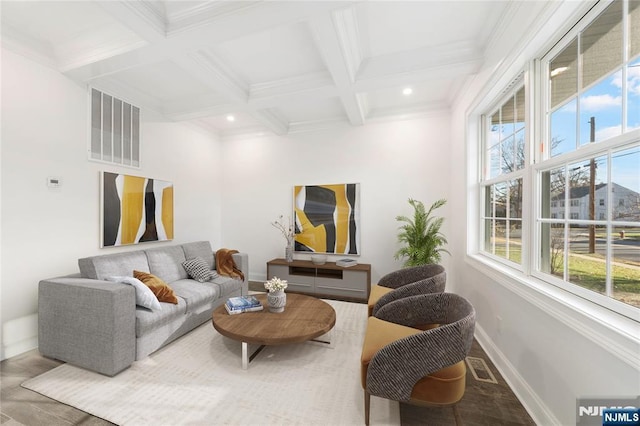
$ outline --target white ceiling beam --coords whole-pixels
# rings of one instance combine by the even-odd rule
[[[158,42],[166,38],[166,24],[164,14],[157,3],[153,3],[145,0],[139,1],[123,0],[125,1],[101,1],[97,3],[114,18],[134,32],[144,40],[150,43]]]
[[[354,2],[263,2],[246,9],[241,13],[224,14],[207,20],[187,29],[169,33],[167,37],[147,46],[141,47],[132,52],[124,53],[73,69],[66,70],[69,76],[87,81],[136,66],[162,61],[175,54],[183,54],[187,51],[198,51],[219,43],[241,37],[247,34],[254,33],[305,20],[319,13],[325,13],[337,7],[344,7]],[[115,7],[105,9],[114,14],[115,19],[121,19],[124,15],[132,30],[136,31],[135,24],[136,18],[141,22],[150,20],[139,16],[139,10],[128,7]],[[153,31],[155,25],[147,22],[142,24],[144,29],[140,33],[141,38],[155,37]]]
[[[310,21],[310,28],[317,46],[337,88],[341,102],[349,120],[354,125],[363,125],[365,120],[365,113],[362,102],[360,102],[353,89],[354,74],[359,65],[361,56],[358,49],[356,21],[352,11],[347,9],[335,12],[337,27],[330,13],[325,13]]]

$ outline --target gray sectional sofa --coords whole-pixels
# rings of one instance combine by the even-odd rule
[[[110,376],[115,375],[132,364],[134,360],[141,359],[210,319],[213,309],[225,302],[228,297],[248,294],[248,256],[244,253],[232,254],[235,265],[244,273],[244,280],[218,275],[210,281],[202,283],[190,278],[182,265],[185,260],[197,257],[204,259],[211,268],[215,270],[215,255],[208,240],[164,247],[110,254],[79,259],[79,273],[67,276],[42,280],[39,284],[39,351],[44,356],[60,360]],[[153,274],[168,283],[178,297],[178,304],[160,303],[162,309],[153,311],[136,305],[135,287],[125,283],[108,281],[112,276],[131,276],[134,269]]]

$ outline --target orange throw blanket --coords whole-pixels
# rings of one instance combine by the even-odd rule
[[[238,278],[244,281],[244,276],[241,270],[237,268],[232,256],[233,254],[238,253],[238,250],[234,250],[223,248],[216,251],[216,269],[219,274],[224,276],[228,276],[234,278]]]

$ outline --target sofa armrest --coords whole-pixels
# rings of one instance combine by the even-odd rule
[[[234,253],[232,256],[235,263],[238,268],[243,272],[244,278],[242,285],[242,295],[248,295],[249,268],[248,253]]]
[[[124,284],[84,278],[61,277],[39,281],[39,326],[39,349],[42,355],[63,361],[104,374],[112,376],[128,367],[135,360],[136,348],[135,323],[135,292],[132,286]]]

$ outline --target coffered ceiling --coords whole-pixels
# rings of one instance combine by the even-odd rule
[[[410,116],[448,108],[465,84],[481,66],[485,53],[491,46],[505,17],[515,5],[510,1],[233,1],[3,1],[1,5],[2,41],[4,46],[48,65],[75,80],[119,97],[142,108],[156,110],[169,120],[190,122],[223,136],[268,132],[282,134],[339,125],[357,126],[369,121],[401,116]],[[410,95],[402,94],[405,88],[413,89]]]

